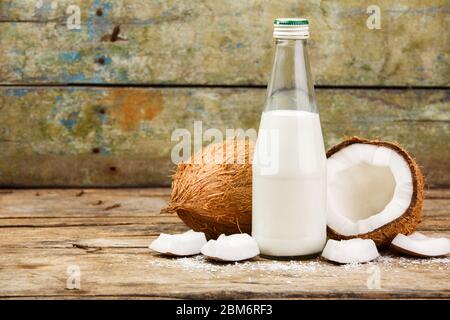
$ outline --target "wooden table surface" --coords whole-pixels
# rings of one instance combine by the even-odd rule
[[[84,190],[66,189],[0,190],[0,298],[209,298],[450,298],[450,258],[428,259],[411,259],[384,252],[376,262],[362,265],[337,266],[318,259],[291,262],[259,259],[250,262],[233,264],[221,264],[208,262],[200,256],[180,259],[162,257],[152,252],[147,248],[150,242],[162,232],[171,233],[181,232],[187,229],[175,215],[159,214],[160,209],[165,206],[170,194],[170,189],[94,189]],[[427,235],[450,236],[450,222],[449,218],[450,190],[428,190],[424,208],[425,218],[419,229]],[[77,273],[79,268],[80,289],[68,289]]]

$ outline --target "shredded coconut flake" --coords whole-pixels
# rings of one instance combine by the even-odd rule
[[[188,257],[176,259],[157,260],[153,260],[149,263],[153,266],[168,268],[180,268],[189,271],[205,271],[209,272],[236,271],[251,271],[274,272],[314,272],[319,268],[321,264],[318,260],[306,261],[256,261],[238,262],[230,264],[224,263],[215,263],[208,260],[203,256],[196,256],[194,257]]]
[[[339,268],[348,272],[354,272],[360,270],[364,270],[368,267],[373,266],[377,266],[385,271],[391,271],[398,272],[398,267],[408,269],[416,269],[420,267],[433,266],[439,265],[439,270],[450,270],[450,258],[415,259],[388,255],[381,256],[373,262],[362,264],[357,263],[353,264],[339,265],[333,265],[318,258],[306,261],[302,260],[288,261],[266,260],[261,260],[231,263],[218,263],[207,260],[204,256],[199,255],[192,257],[150,260],[150,266],[165,268],[175,268],[190,272],[194,272],[199,271],[203,272],[218,273],[257,271],[267,273],[288,273],[297,274],[321,272],[326,272],[333,276],[335,268]]]

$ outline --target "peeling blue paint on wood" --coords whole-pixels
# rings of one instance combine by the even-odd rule
[[[40,8],[35,15],[34,1],[20,0],[3,0],[0,15],[0,32],[2,36],[0,50],[0,83],[12,84],[71,83],[169,84],[228,85],[265,85],[269,76],[273,52],[272,23],[273,17],[291,15],[311,16],[311,63],[316,84],[322,85],[379,86],[449,86],[450,65],[446,62],[450,54],[446,29],[450,6],[446,0],[385,1],[383,6],[392,10],[383,10],[383,29],[374,31],[366,28],[366,3],[352,0],[342,1],[287,0],[275,2],[268,0],[253,1],[247,0],[237,2],[233,0],[215,1],[208,5],[198,1],[94,0],[79,1],[82,17],[81,30],[67,30],[64,19],[67,15],[64,9],[73,1],[61,0],[55,10]],[[93,60],[101,53],[113,61],[100,70]],[[112,42],[109,37],[116,26],[120,26],[120,40]],[[422,19],[420,33],[411,21],[416,21],[419,13]],[[80,47],[80,57],[66,53],[75,50]],[[221,17],[216,21],[211,21],[211,17]],[[101,14],[96,13],[101,8]]]
[[[81,56],[80,52],[76,51],[72,51],[68,52],[63,52],[59,54],[61,61],[69,63],[75,62],[80,60]]]
[[[77,124],[77,120],[79,115],[79,112],[73,112],[69,114],[69,117],[65,119],[61,119],[60,122],[63,126],[70,130],[72,130],[75,126]]]
[[[22,97],[26,95],[30,90],[25,88],[15,88],[13,89],[6,89],[6,94],[7,96],[11,96]]]

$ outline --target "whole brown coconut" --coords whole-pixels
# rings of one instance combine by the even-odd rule
[[[200,158],[196,155],[184,163],[178,165],[173,178],[171,200],[168,207],[162,210],[166,212],[176,212],[186,225],[195,231],[202,231],[209,238],[217,238],[220,234],[251,233],[252,189],[252,173],[251,164],[254,148],[254,143],[247,139],[231,139],[219,144],[212,144],[203,149]]]
[[[372,239],[378,247],[385,247],[389,245],[396,236],[400,233],[408,235],[414,232],[417,226],[421,221],[421,216],[424,193],[424,179],[420,169],[415,160],[401,147],[397,143],[377,140],[370,140],[357,137],[352,137],[329,149],[327,153],[327,159],[336,153],[345,148],[353,144],[368,144],[378,146],[383,146],[392,150],[405,159],[410,169],[413,183],[413,193],[410,204],[406,211],[398,218],[366,234],[357,234],[349,236],[342,235],[337,232],[328,226],[328,237],[339,240],[355,238]]]

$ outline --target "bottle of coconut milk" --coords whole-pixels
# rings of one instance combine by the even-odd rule
[[[274,24],[274,35],[276,46],[275,57],[270,81],[268,85],[266,100],[261,119],[253,162],[252,235],[256,240],[263,255],[282,257],[317,255],[324,248],[326,240],[326,158],[318,110],[315,101],[313,82],[311,76],[307,48],[307,40],[309,36],[309,23],[307,19],[275,19]]]

